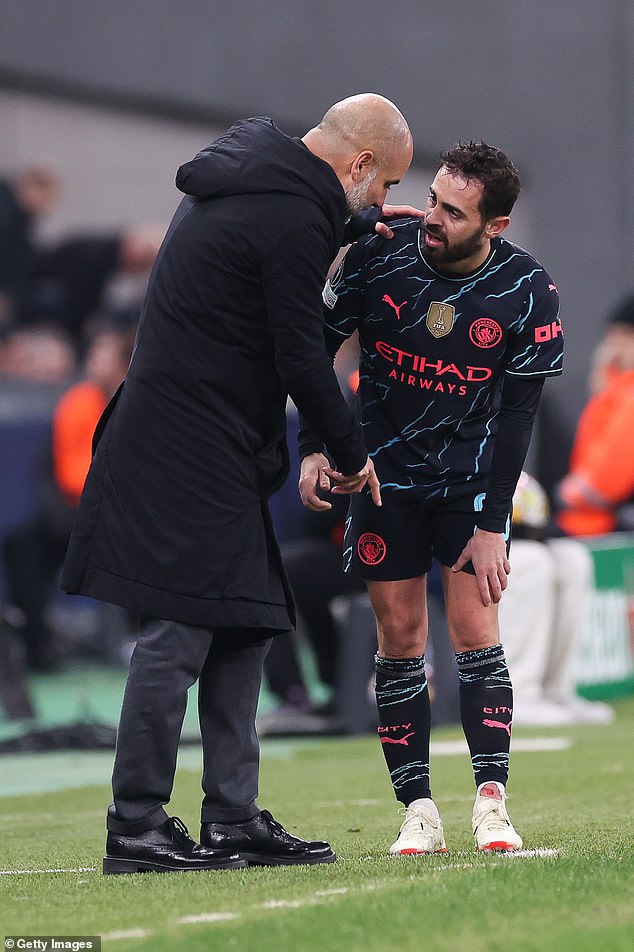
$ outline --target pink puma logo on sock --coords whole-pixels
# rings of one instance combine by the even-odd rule
[[[403,737],[397,739],[386,736],[380,737],[381,743],[399,744],[409,746],[408,742],[408,738],[414,735],[413,731]]]
[[[507,732],[509,737],[511,736],[511,729],[512,721],[507,724],[496,720],[484,719],[482,723],[486,726],[491,727],[495,727],[503,729]]]

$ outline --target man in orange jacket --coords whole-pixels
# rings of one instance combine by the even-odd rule
[[[567,474],[559,486],[559,502],[561,509],[556,519],[560,527],[567,535],[582,536],[599,535],[615,531],[618,527],[618,509],[634,496],[634,294],[623,301],[609,318],[604,338],[597,351],[592,376],[592,395],[581,414],[576,433]]]
[[[33,670],[49,670],[57,666],[58,660],[52,641],[52,634],[45,621],[45,614],[54,590],[54,583],[63,561],[76,510],[92,456],[92,440],[95,427],[109,399],[125,375],[133,344],[134,329],[102,325],[95,331],[86,356],[83,379],[72,386],[61,396],[53,412],[51,442],[41,466],[39,510],[33,519],[16,527],[3,542],[3,557],[11,601],[24,615],[23,635],[25,643],[27,664]]]

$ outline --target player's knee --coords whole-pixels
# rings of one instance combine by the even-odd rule
[[[491,647],[499,643],[499,638],[486,635],[479,636],[471,635],[452,639],[452,645],[453,649],[456,654],[471,651],[481,650],[485,648]]]
[[[493,646],[499,642],[499,627],[496,619],[489,618],[476,619],[466,616],[458,619],[448,619],[448,624],[452,646],[455,652],[473,651]]]
[[[384,657],[397,658],[415,657],[424,653],[426,640],[426,628],[418,620],[398,618],[380,621],[378,628],[379,654]]]

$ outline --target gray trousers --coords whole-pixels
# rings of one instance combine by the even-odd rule
[[[114,801],[108,812],[108,829],[122,834],[141,833],[163,823],[168,818],[164,807],[171,798],[188,688],[198,680],[198,706],[203,752],[203,796],[201,822],[230,822],[250,819],[258,813],[259,744],[255,724],[264,661],[271,639],[255,642],[251,639],[267,632],[236,629],[214,631],[159,619],[145,619],[140,625],[136,645],[131,659],[120,719],[112,781]]]

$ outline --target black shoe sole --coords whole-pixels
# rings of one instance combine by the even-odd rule
[[[250,864],[243,858],[218,863],[212,866],[202,867],[180,867],[146,861],[121,858],[103,857],[103,875],[151,872],[167,873],[172,872],[201,872],[241,868],[246,868]]]
[[[274,856],[266,854],[239,852],[242,859],[246,860],[249,866],[280,866],[313,865],[323,863],[330,863],[336,861],[336,854],[333,852],[319,855],[285,856]]]

